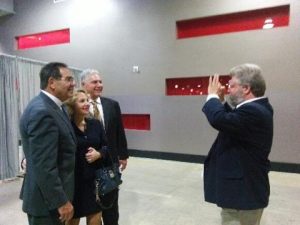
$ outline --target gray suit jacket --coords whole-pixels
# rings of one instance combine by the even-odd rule
[[[24,112],[20,121],[20,131],[22,139],[23,150],[27,161],[26,174],[24,179],[20,197],[23,201],[23,211],[33,216],[48,216],[50,211],[55,210],[64,204],[68,201],[72,201],[74,189],[74,170],[75,162],[76,140],[72,127],[69,120],[59,107],[47,96],[42,92],[37,96],[31,100]]]

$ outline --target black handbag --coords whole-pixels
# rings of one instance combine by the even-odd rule
[[[100,205],[102,209],[107,209],[111,207],[112,207],[113,203],[114,203],[115,199],[111,199],[110,203],[104,205],[105,199],[105,197],[109,195],[109,193],[116,189],[122,184],[121,175],[118,164],[112,162],[112,159],[109,153],[108,154],[113,165],[109,166],[100,168],[95,171],[95,186],[96,202]]]

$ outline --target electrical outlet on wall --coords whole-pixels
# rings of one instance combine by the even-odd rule
[[[135,73],[140,73],[139,66],[133,66],[132,72],[133,71]]]

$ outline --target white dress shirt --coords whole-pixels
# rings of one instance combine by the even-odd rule
[[[42,92],[46,95],[52,100],[53,100],[56,105],[61,109],[62,109],[62,106],[63,102],[59,99],[53,95],[48,92],[47,92],[43,90],[40,91]]]

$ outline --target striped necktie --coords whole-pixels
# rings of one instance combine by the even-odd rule
[[[101,118],[100,113],[98,108],[97,103],[96,101],[92,101],[91,104],[93,105],[93,109],[94,115],[93,114],[94,118],[95,118],[101,121]]]
[[[92,101],[91,104],[93,105],[94,113],[93,117],[98,120],[99,120],[105,132],[105,126],[99,110],[97,104],[99,104],[95,101]]]

